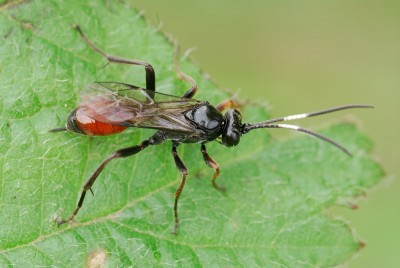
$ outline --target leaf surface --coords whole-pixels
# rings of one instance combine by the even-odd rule
[[[181,96],[189,86],[178,79],[173,67],[173,47],[164,35],[146,24],[140,13],[127,4],[98,1],[17,1],[2,3],[0,7],[0,162],[2,169],[0,176],[0,267],[48,266],[73,267],[106,263],[108,267],[153,266],[256,267],[326,267],[342,263],[363,245],[347,224],[326,214],[325,210],[333,205],[350,203],[351,198],[362,194],[382,177],[382,169],[368,156],[372,143],[350,123],[335,124],[321,132],[347,147],[355,155],[350,158],[331,146],[300,134],[287,141],[272,140],[265,129],[246,134],[237,148],[225,148],[216,143],[207,145],[209,154],[222,166],[218,181],[228,189],[224,194],[212,188],[210,181],[213,171],[203,163],[199,146],[195,144],[179,146],[179,153],[189,169],[190,175],[180,200],[179,208],[181,224],[178,236],[173,236],[173,196],[181,178],[172,160],[169,142],[147,149],[137,156],[112,162],[101,175],[93,188],[95,196],[88,195],[74,223],[57,228],[54,220],[61,215],[65,217],[75,208],[83,183],[102,160],[114,150],[134,145],[151,135],[152,131],[132,129],[120,135],[92,138],[66,133],[48,133],[49,129],[64,125],[69,112],[76,106],[79,89],[94,81],[118,81],[144,86],[144,69],[110,64],[104,67],[106,60],[88,48],[71,25],[78,24],[96,45],[113,55],[150,62],[156,70],[158,91]],[[230,96],[201,74],[198,67],[189,61],[181,60],[181,68],[198,82],[200,90],[195,98],[208,100],[215,105]],[[241,111],[245,122],[253,122],[269,118],[265,108],[260,105],[248,104]]]

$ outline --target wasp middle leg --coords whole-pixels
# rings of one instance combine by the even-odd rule
[[[178,76],[178,78],[183,80],[191,84],[191,87],[187,90],[183,96],[183,98],[192,98],[196,93],[198,89],[198,87],[196,81],[191,77],[180,70],[179,63],[179,58],[178,60],[179,52],[179,47],[176,43],[175,45],[174,60],[174,64],[175,70]]]
[[[189,99],[193,97],[196,93],[198,89],[198,87],[196,81],[192,78],[184,73],[180,71],[179,70],[178,76],[179,74],[179,78],[185,81],[190,83],[191,85],[191,87],[187,90],[183,96],[183,98],[187,98]]]

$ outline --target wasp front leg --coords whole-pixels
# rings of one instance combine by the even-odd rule
[[[209,167],[214,169],[215,171],[212,178],[212,183],[215,188],[221,191],[225,191],[226,190],[225,187],[221,186],[219,186],[216,182],[217,177],[219,176],[220,170],[219,165],[213,158],[209,156],[206,150],[206,148],[204,144],[202,144],[201,147],[201,151],[205,162]]]
[[[237,102],[231,99],[227,99],[229,100],[226,100],[217,105],[217,110],[221,112],[227,109],[230,109],[235,108],[239,106]]]

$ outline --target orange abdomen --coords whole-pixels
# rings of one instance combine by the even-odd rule
[[[105,123],[100,121],[98,121],[102,119],[98,116],[98,120],[96,120],[89,117],[81,110],[77,109],[75,114],[75,118],[77,126],[82,132],[84,134],[92,136],[102,136],[116,134],[121,132],[125,130],[127,127],[115,125],[110,123]]]

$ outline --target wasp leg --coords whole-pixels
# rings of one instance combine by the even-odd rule
[[[82,206],[87,192],[89,189],[93,193],[92,189],[91,189],[94,183],[100,174],[106,166],[111,160],[119,158],[123,158],[131,156],[140,152],[146,148],[150,145],[155,145],[160,143],[165,140],[161,132],[156,132],[152,137],[147,140],[142,141],[142,143],[138,145],[118,150],[114,152],[105,159],[103,161],[85,183],[80,198],[76,207],[72,214],[66,219],[57,221],[58,226],[65,223],[69,222],[75,217]]]
[[[178,76],[179,74],[179,78],[185,81],[190,83],[191,84],[191,88],[188,89],[183,96],[183,98],[186,98],[191,99],[196,93],[198,89],[197,83],[196,83],[194,79],[184,73],[180,71],[179,70]]]
[[[179,65],[179,58],[178,60],[179,53],[179,49],[178,45],[175,45],[174,62],[175,69],[177,73],[179,78],[191,84],[191,87],[187,90],[183,96],[183,98],[187,98],[189,99],[193,97],[196,93],[198,89],[198,87],[196,81],[191,77],[181,71]]]
[[[222,112],[224,110],[229,108],[233,108],[238,107],[237,101],[236,103],[234,100],[228,99],[217,105],[217,107],[216,107],[218,111]]]
[[[225,187],[219,186],[216,182],[217,177],[218,177],[220,172],[219,165],[213,158],[209,156],[206,150],[206,147],[203,143],[201,146],[201,151],[205,162],[209,167],[214,169],[215,171],[212,178],[212,183],[215,188],[221,191],[225,191],[226,190]]]
[[[180,144],[176,142],[173,142],[172,150],[172,154],[175,162],[176,167],[177,167],[182,175],[182,178],[180,184],[175,193],[174,212],[175,225],[174,226],[173,234],[176,235],[178,230],[179,225],[178,210],[178,201],[186,181],[186,178],[188,174],[188,171],[185,165],[181,159],[178,155],[177,150],[177,146]]]
[[[155,73],[153,68],[151,64],[142,61],[136,60],[132,60],[114,56],[108,54],[95,46],[86,36],[81,29],[79,25],[76,25],[75,28],[79,33],[82,38],[90,48],[91,48],[95,51],[103,56],[110,62],[123,64],[127,64],[144,66],[146,73],[146,89],[155,92]]]

